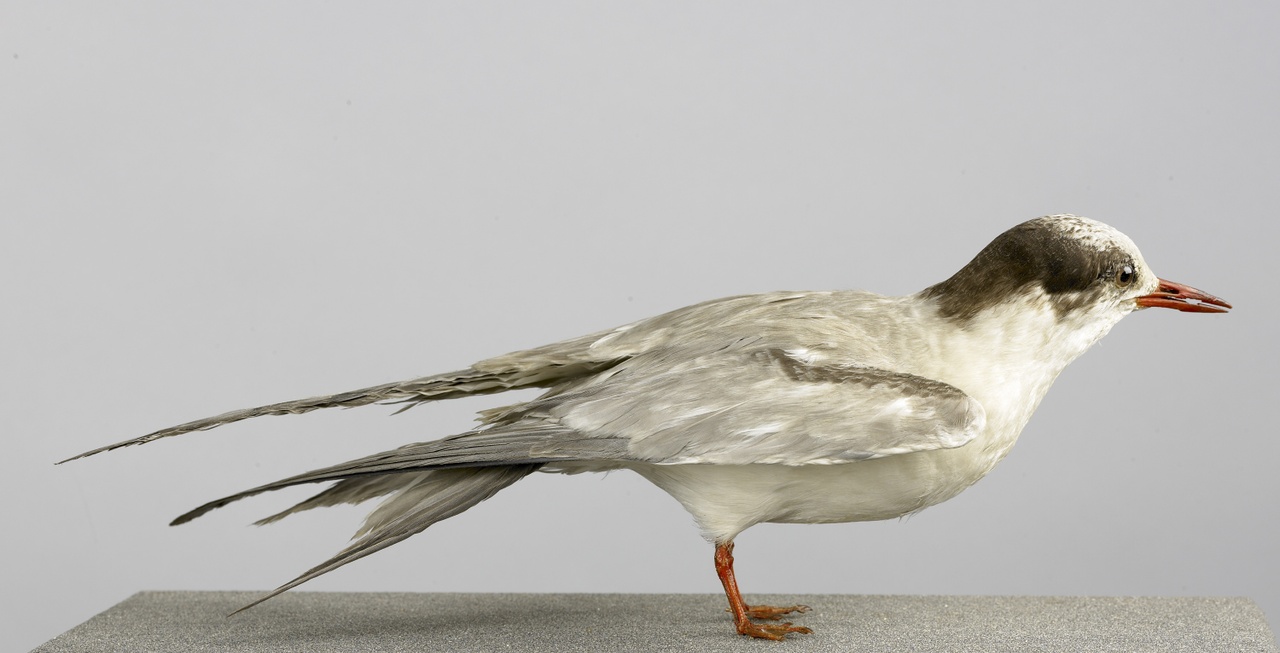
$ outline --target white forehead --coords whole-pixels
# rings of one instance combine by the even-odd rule
[[[1140,254],[1135,244],[1124,234],[1109,225],[1088,218],[1067,214],[1062,214],[1045,217],[1051,222],[1066,235],[1085,246],[1095,248],[1100,252],[1117,247],[1133,254],[1136,258],[1141,259]]]

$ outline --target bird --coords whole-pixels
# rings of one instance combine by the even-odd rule
[[[953,276],[913,294],[893,297],[857,290],[768,292],[711,300],[604,331],[483,360],[465,369],[339,393],[227,412],[88,451],[61,462],[266,415],[298,414],[324,408],[403,403],[402,410],[421,403],[528,388],[546,389],[535,399],[480,411],[478,428],[273,481],[204,504],[172,520],[177,526],[245,497],[303,484],[333,483],[313,496],[256,523],[267,524],[302,511],[381,498],[347,548],[248,605],[243,610],[367,555],[380,551],[482,502],[534,472],[570,474],[630,469],[673,497],[687,510],[714,550],[714,564],[738,635],[775,640],[813,630],[786,620],[809,609],[805,605],[777,606],[747,604],[734,575],[734,538],[759,523],[831,523],[897,519],[950,499],[982,478],[1007,454],[1057,376],[1129,313],[1151,307],[1224,314],[1232,305],[1200,290],[1155,276],[1131,239],[1105,223],[1067,214],[1037,217],[1004,231]]]

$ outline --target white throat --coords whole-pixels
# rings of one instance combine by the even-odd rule
[[[1074,360],[1105,335],[1129,310],[1114,304],[1092,304],[1064,313],[1055,310],[1053,302],[1040,291],[1028,291],[1025,297],[993,307],[947,329],[936,329],[924,373],[958,387],[983,405],[987,418],[986,441],[978,444],[999,459],[1007,452],[1059,374]],[[931,311],[937,308],[925,306],[922,310]]]

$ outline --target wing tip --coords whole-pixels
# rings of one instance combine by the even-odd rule
[[[53,463],[56,465],[61,465],[65,463],[89,457],[98,454],[141,443],[137,439],[120,442],[95,448]]]

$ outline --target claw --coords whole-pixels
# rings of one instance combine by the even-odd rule
[[[809,628],[801,626],[796,626],[789,622],[778,624],[762,624],[749,621],[737,622],[737,629],[740,634],[758,638],[779,641],[783,640],[786,634],[793,633],[811,634],[813,631]]]
[[[784,615],[794,613],[803,613],[810,610],[809,606],[805,605],[796,605],[784,607],[779,607],[764,605],[756,605],[752,606],[747,606],[747,615],[751,618],[775,621],[780,619]]]

